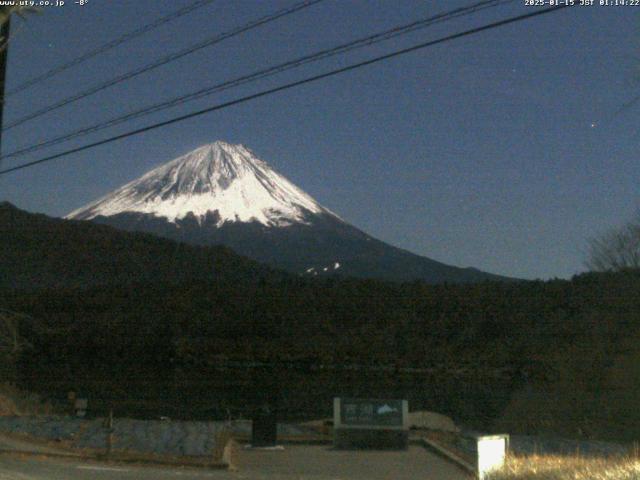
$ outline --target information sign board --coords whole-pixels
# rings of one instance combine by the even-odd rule
[[[340,425],[345,426],[358,426],[403,427],[403,400],[353,399],[341,399],[340,414]]]
[[[334,398],[334,447],[339,448],[383,448],[406,449],[408,445],[408,433],[409,429],[408,412],[408,404],[407,400],[389,399]]]

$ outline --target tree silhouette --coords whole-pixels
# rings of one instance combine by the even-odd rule
[[[635,215],[633,219],[621,227],[612,229],[599,236],[593,238],[589,240],[589,252],[586,264],[590,270],[599,271],[618,271],[628,269],[636,269],[640,268],[640,210]]]

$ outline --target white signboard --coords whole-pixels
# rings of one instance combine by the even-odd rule
[[[334,398],[334,447],[339,449],[344,448],[384,448],[407,449],[409,437],[408,408],[408,401],[399,399],[371,399],[349,398]]]
[[[408,404],[407,400],[390,399],[385,400],[375,399],[334,398],[334,428],[338,429],[340,428],[385,429],[391,429],[408,430]]]
[[[494,435],[492,436],[485,436],[477,437],[478,469],[478,475],[480,480],[486,479],[486,474],[492,470],[501,468],[504,464],[508,447],[508,435]]]

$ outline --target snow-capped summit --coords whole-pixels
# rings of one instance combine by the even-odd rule
[[[242,145],[234,145],[220,141],[216,141],[158,167],[144,175],[96,201],[69,214],[66,218],[86,220],[101,216],[109,217],[124,212],[137,212],[163,218],[174,223],[191,213],[198,219],[214,213],[218,227],[227,222],[258,222],[266,226],[285,226],[295,223],[306,223],[305,218],[309,213],[335,215],[270,167]]]

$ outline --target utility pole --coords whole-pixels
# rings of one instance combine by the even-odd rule
[[[10,22],[11,16],[10,12],[7,12],[6,20],[5,20],[0,29],[1,44],[0,51],[0,164],[1,166],[2,143],[2,138],[3,118],[5,99],[5,89],[6,71],[8,54],[10,27]],[[3,7],[7,9],[11,7]]]

